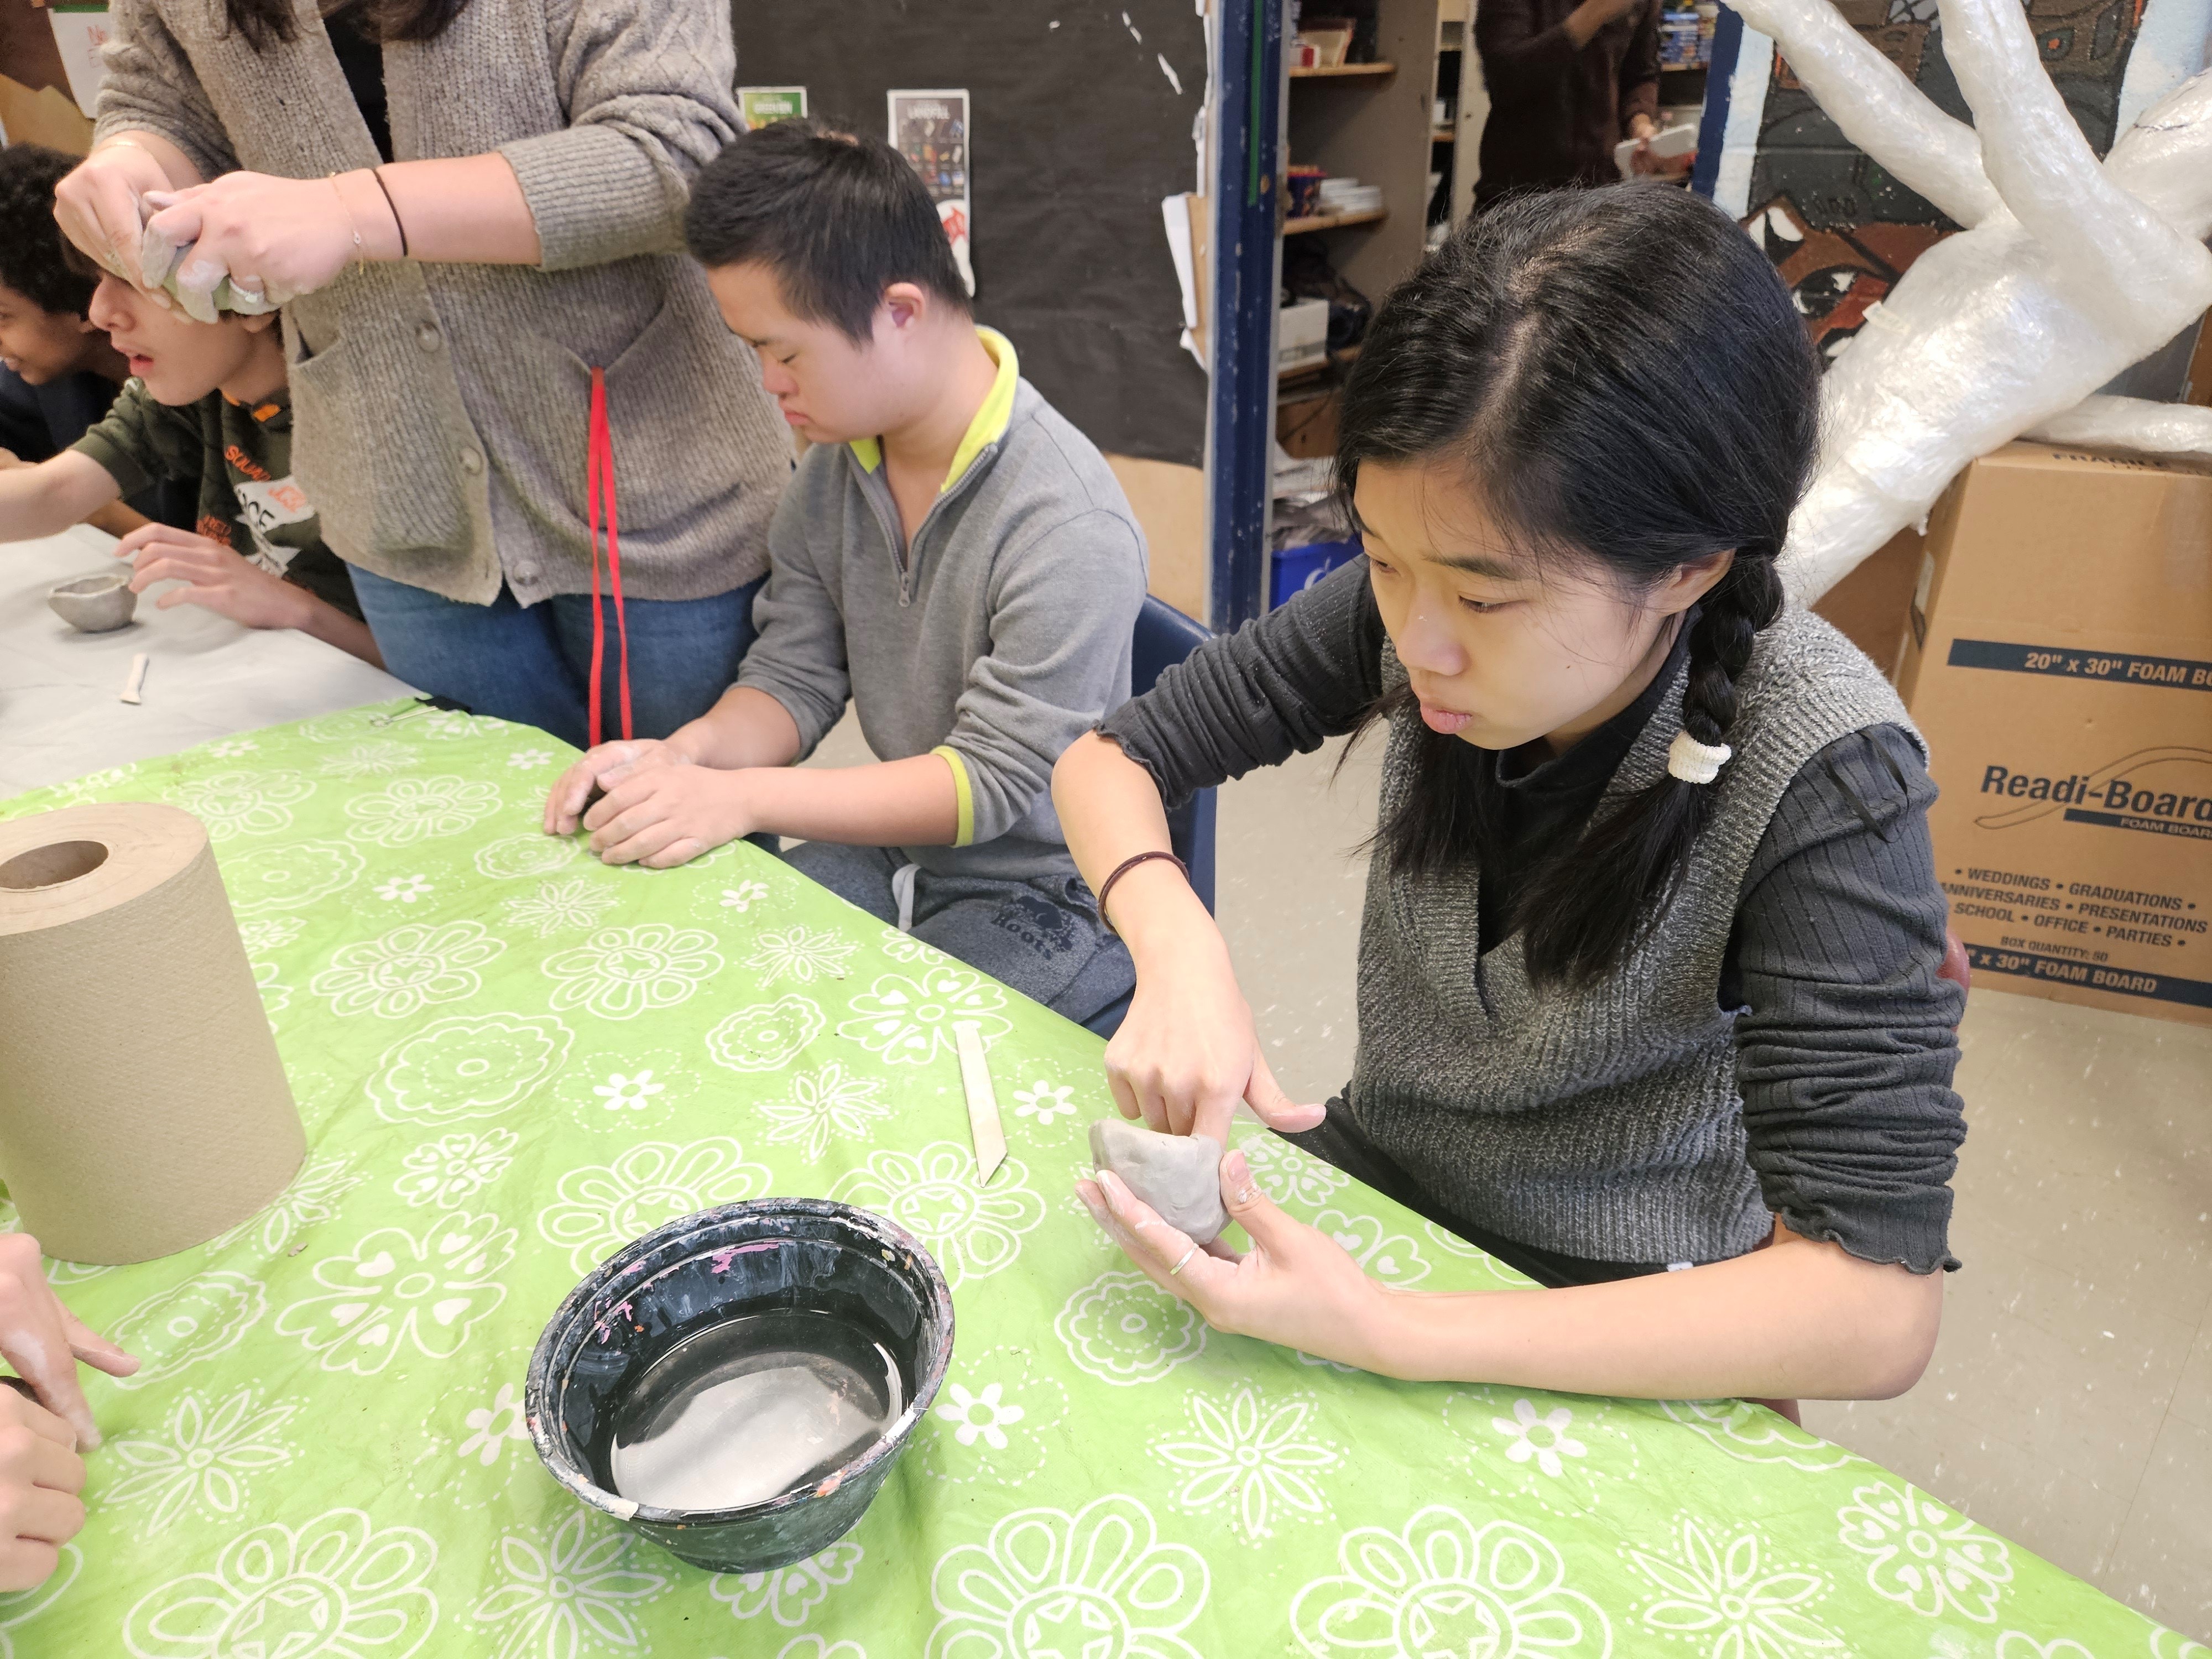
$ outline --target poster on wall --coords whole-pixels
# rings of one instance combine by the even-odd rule
[[[888,93],[890,140],[915,169],[927,188],[946,233],[964,285],[970,297],[976,292],[970,253],[971,215],[970,183],[972,131],[969,121],[969,95],[966,89],[892,90]]]
[[[806,88],[801,87],[740,87],[737,88],[741,121],[744,130],[750,131],[781,120],[805,118],[808,112]]]
[[[104,4],[57,3],[47,8],[55,40],[73,99],[85,116],[93,118],[104,70],[100,51],[110,37],[109,7]]]

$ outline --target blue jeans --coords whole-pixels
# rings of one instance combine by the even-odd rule
[[[463,603],[352,568],[356,594],[390,672],[419,689],[481,714],[539,727],[575,747],[586,744],[592,616],[590,594],[560,595],[525,610],[504,586],[489,605]],[[684,601],[626,600],[635,736],[661,738],[708,709],[732,684],[755,636],[752,603],[766,577],[723,594]],[[619,738],[618,637],[611,598],[604,605],[603,739]]]

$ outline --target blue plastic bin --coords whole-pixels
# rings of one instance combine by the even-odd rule
[[[1349,540],[1316,544],[1276,551],[1271,559],[1270,608],[1285,604],[1294,594],[1318,582],[1327,574],[1363,554],[1363,544],[1356,538]]]

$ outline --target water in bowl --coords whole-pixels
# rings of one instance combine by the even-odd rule
[[[631,1502],[668,1510],[711,1512],[758,1503],[820,1480],[864,1453],[902,1413],[907,1391],[897,1364],[885,1344],[864,1327],[824,1312],[781,1310],[740,1316],[691,1334],[654,1361],[611,1417],[602,1443],[590,1449],[602,1482]]]

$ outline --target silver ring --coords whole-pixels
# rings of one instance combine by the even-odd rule
[[[1177,1276],[1188,1262],[1198,1251],[1199,1246],[1194,1243],[1189,1247],[1180,1259],[1169,1269],[1170,1276]]]

